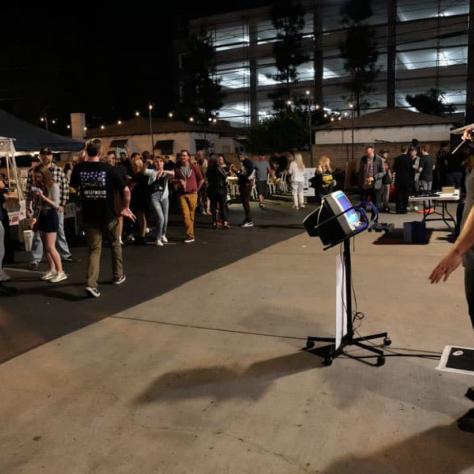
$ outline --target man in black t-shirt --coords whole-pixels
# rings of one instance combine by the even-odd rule
[[[114,167],[109,164],[100,161],[101,140],[95,139],[88,142],[85,149],[86,155],[85,161],[76,166],[73,171],[69,185],[79,191],[83,219],[89,250],[89,254],[86,291],[90,296],[97,297],[101,296],[97,286],[100,269],[100,263],[102,240],[104,236],[110,241],[112,252],[113,283],[120,286],[126,279],[123,271],[122,248],[120,242],[120,235],[118,231],[118,217],[123,216],[134,220],[135,217],[129,208],[130,198],[130,191],[125,182]],[[120,204],[116,200],[117,193],[120,197]]]

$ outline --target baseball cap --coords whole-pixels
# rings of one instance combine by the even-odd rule
[[[40,155],[52,155],[53,153],[49,147],[44,147],[40,149]]]

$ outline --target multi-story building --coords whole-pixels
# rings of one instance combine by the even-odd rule
[[[469,4],[469,0],[373,0],[373,14],[368,21],[373,27],[379,53],[378,64],[380,71],[373,85],[374,91],[370,94],[368,110],[375,110],[387,107],[409,107],[405,96],[424,93],[431,88],[439,88],[445,92],[445,100],[455,105],[457,112],[464,112],[466,104]],[[272,113],[272,101],[268,96],[278,85],[275,76],[277,72],[272,52],[277,32],[270,21],[270,6],[194,19],[189,24],[189,31],[198,31],[203,27],[211,34],[216,52],[216,73],[226,93],[225,103],[219,114],[219,118],[247,126]],[[348,89],[349,73],[345,70],[338,46],[347,34],[340,15],[342,0],[300,0],[305,9],[304,48],[310,59],[298,68],[299,79],[293,90],[300,93],[310,90],[314,102],[330,109],[342,112],[349,109],[350,93]]]

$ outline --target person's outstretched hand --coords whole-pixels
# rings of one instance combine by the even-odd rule
[[[434,269],[429,277],[429,279],[432,284],[437,283],[442,280],[446,281],[452,272],[457,269],[462,262],[462,257],[457,251],[451,251],[446,257],[442,259]]]
[[[131,219],[134,223],[136,219],[136,217],[130,209],[131,208],[123,208],[121,212],[121,216]]]

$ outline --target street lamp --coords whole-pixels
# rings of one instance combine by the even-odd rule
[[[149,126],[151,141],[151,153],[154,154],[154,141],[153,128],[152,115],[153,105],[150,100],[148,106],[148,112]]]
[[[47,116],[44,116],[40,118],[40,121],[44,123],[45,125],[46,130],[49,130],[49,124]]]
[[[309,90],[306,90],[305,92],[307,99],[307,114],[308,126],[309,142],[310,164],[312,168],[313,166],[314,159],[313,154],[313,148],[312,143],[313,139],[312,134],[312,115],[313,99],[311,95]]]

